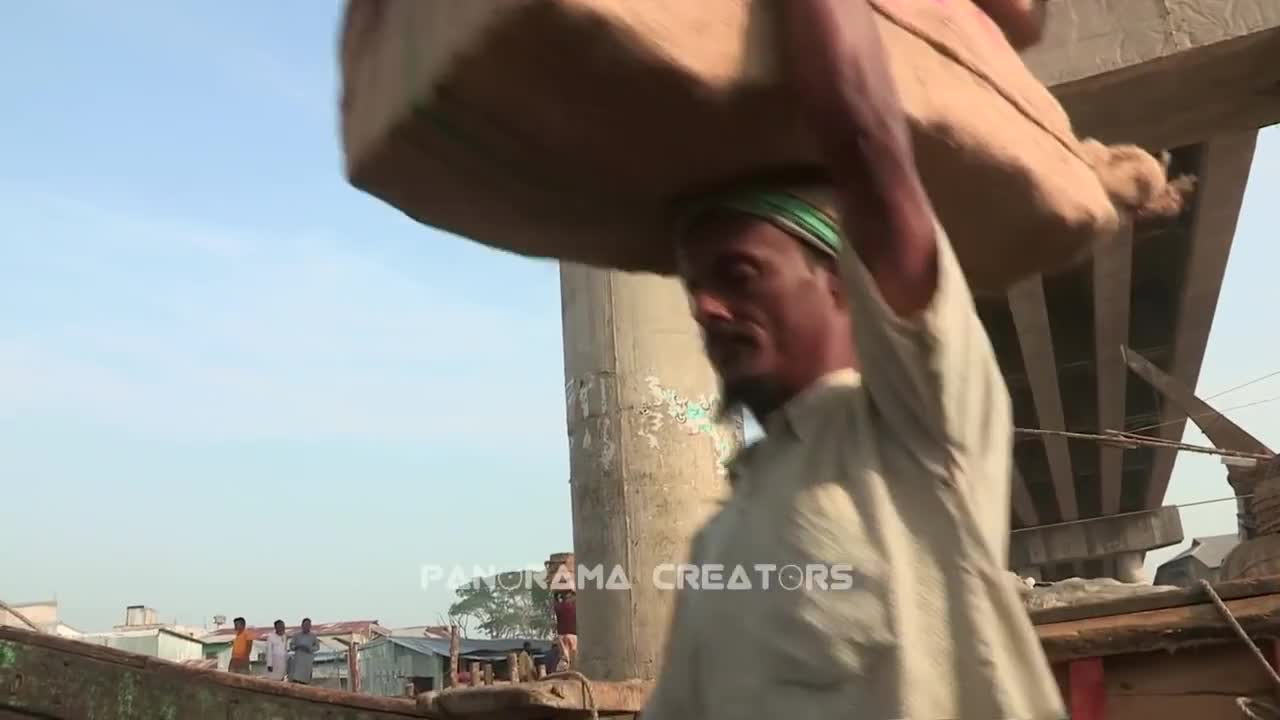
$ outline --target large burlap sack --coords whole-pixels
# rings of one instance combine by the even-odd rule
[[[1218,570],[1218,582],[1280,576],[1280,534],[1265,534],[1244,541],[1237,545],[1224,557]]]
[[[822,164],[787,89],[778,81],[771,0],[349,0],[342,40],[342,133],[350,182],[420,221],[508,251],[630,270],[672,272],[671,201],[683,194],[733,178]],[[871,0],[901,94],[914,129],[920,170],[971,282],[978,290],[998,290],[1025,274],[1059,269],[1114,233],[1124,212],[1174,214],[1182,202],[1157,159],[1134,147],[1110,148],[1076,139],[1063,109],[1026,67],[995,25],[970,0]]]

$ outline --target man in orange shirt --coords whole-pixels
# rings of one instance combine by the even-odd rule
[[[249,674],[253,641],[252,633],[248,632],[246,628],[246,620],[242,617],[237,617],[233,621],[236,632],[232,645],[232,653],[228,668],[231,672],[241,674]]]

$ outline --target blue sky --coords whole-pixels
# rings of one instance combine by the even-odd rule
[[[66,622],[94,630],[122,621],[126,604],[150,604],[165,618],[201,624],[215,614],[246,615],[256,624],[308,615],[321,620],[376,618],[393,625],[434,622],[450,601],[447,590],[419,588],[422,563],[517,567],[571,547],[557,267],[553,264],[506,255],[423,228],[345,184],[335,122],[337,2],[104,3],[51,1],[13,4],[0,31],[6,122],[0,144],[0,477],[0,598],[13,602],[58,596]],[[1274,338],[1257,335],[1258,309],[1274,305],[1280,208],[1263,200],[1280,192],[1280,130],[1263,135],[1201,382],[1209,393],[1280,368]],[[1183,458],[1168,499],[1180,502],[1228,495],[1220,464],[1213,459]],[[1184,511],[1188,535],[1231,531],[1232,508],[1224,503]],[[1280,447],[1278,402],[1232,413],[1266,440]],[[1278,378],[1222,398],[1224,407],[1280,395]]]

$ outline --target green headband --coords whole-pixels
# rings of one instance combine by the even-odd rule
[[[721,210],[735,211],[763,219],[821,251],[834,257],[839,255],[842,242],[838,224],[832,216],[813,203],[791,192],[770,190],[751,190],[742,192],[712,196],[701,201],[687,211],[683,227],[687,228],[690,223],[710,211]]]

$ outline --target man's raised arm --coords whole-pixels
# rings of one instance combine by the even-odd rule
[[[1011,427],[1009,399],[989,341],[978,318],[969,289],[917,172],[909,128],[867,0],[782,0],[777,3],[784,59],[793,90],[826,155],[846,244],[840,260],[842,279],[848,296],[861,373],[876,407],[904,440],[916,443],[921,454],[951,464],[963,455],[961,449],[1007,466]]]
[[[877,283],[887,305],[900,315],[909,316],[929,305],[936,283],[936,241],[932,207],[916,170],[910,134],[869,4],[864,0],[782,0],[776,3],[782,30],[781,43],[789,80],[807,119],[820,142],[833,179],[845,237]]]

